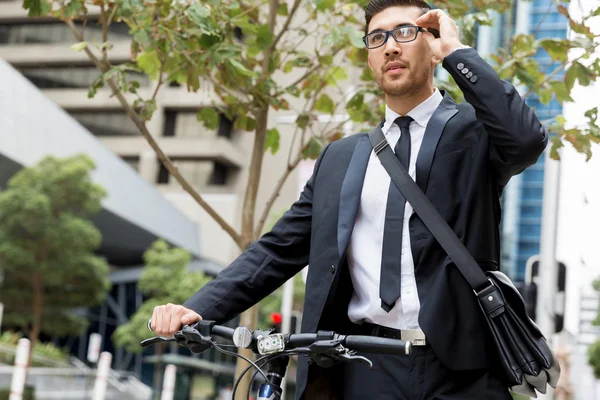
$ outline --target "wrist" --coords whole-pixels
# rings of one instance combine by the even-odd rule
[[[464,45],[462,43],[458,42],[452,44],[447,47],[449,49],[448,50],[445,55],[444,58],[455,52],[457,50],[463,49],[470,48],[470,46]]]

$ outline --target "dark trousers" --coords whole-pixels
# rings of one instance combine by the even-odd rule
[[[429,346],[418,347],[414,346],[412,355],[406,356],[370,354],[361,353],[373,362],[372,370],[361,364],[346,364],[341,368],[340,385],[343,390],[343,399],[354,400],[511,400],[512,398],[507,388],[487,370],[457,371],[452,371],[445,367],[435,355]]]

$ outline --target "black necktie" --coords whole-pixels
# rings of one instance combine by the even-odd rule
[[[390,183],[386,211],[383,240],[383,245],[380,282],[380,290],[381,306],[387,313],[394,307],[395,303],[400,296],[401,290],[401,271],[402,239],[403,221],[405,206],[405,198],[397,188],[392,181]],[[409,124],[413,119],[407,116],[396,118],[395,123],[401,128],[401,135],[395,147],[395,154],[408,172],[410,156],[410,141]]]

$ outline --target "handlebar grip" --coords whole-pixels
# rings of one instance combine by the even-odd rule
[[[412,345],[409,341],[369,336],[360,336],[350,335],[345,338],[345,345],[348,349],[370,353],[408,355],[412,353]]]
[[[211,329],[211,333],[216,336],[231,340],[233,339],[233,337],[235,329],[229,327],[217,325],[213,325]]]

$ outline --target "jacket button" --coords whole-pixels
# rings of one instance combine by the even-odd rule
[[[476,83],[478,79],[479,78],[475,75],[471,77],[470,80],[472,83]]]
[[[468,72],[465,76],[469,79],[470,78],[474,75],[473,74],[472,72]]]
[[[466,66],[462,63],[459,63],[457,66],[457,69],[461,70]]]
[[[330,268],[331,273],[334,274],[335,272],[335,266],[333,265],[331,265]]]
[[[463,68],[461,72],[464,74],[467,74],[469,71],[469,69],[465,67],[466,68]]]

